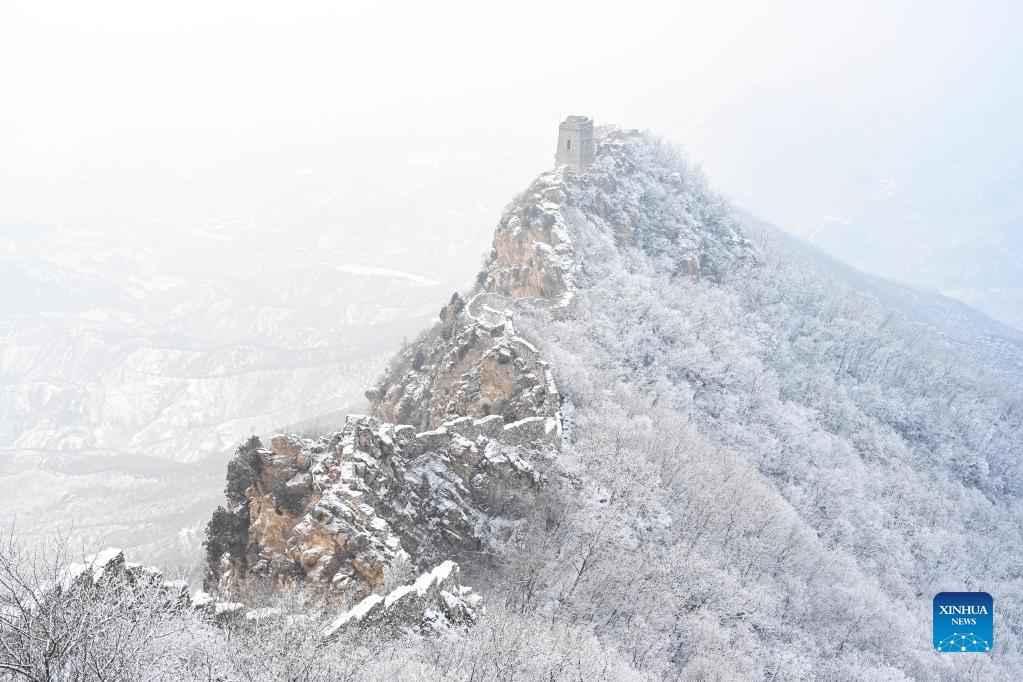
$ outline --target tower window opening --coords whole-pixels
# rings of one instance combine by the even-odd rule
[[[567,139],[566,142],[566,150],[571,150],[571,139]]]

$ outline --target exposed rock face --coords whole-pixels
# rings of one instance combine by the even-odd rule
[[[393,426],[368,417],[350,416],[341,432],[315,442],[283,437],[272,438],[270,449],[257,449],[260,465],[257,480],[228,511],[244,521],[236,526],[247,530],[235,545],[245,549],[213,557],[208,585],[222,594],[244,593],[243,577],[263,577],[283,586],[298,581],[307,588],[344,601],[379,593],[395,572],[410,564],[428,567],[461,553],[480,550],[494,533],[491,520],[499,514],[516,514],[516,508],[526,503],[539,477],[526,457],[538,457],[556,447],[559,437],[555,420],[536,417],[506,425],[498,415],[478,420],[467,418],[451,421],[432,431],[418,433],[410,426]]]
[[[571,291],[572,241],[566,226],[566,209],[570,203],[564,172],[559,170],[543,174],[523,193],[516,199],[502,217],[497,227],[491,253],[484,270],[478,278],[479,290],[498,294],[515,299],[541,299],[550,303],[563,302],[563,297]]]
[[[441,313],[441,324],[407,350],[378,386],[366,394],[374,400],[377,416],[386,421],[411,424],[420,429],[431,429],[444,422],[466,416],[478,419],[498,414],[507,424],[531,417],[555,418],[561,403],[547,364],[535,347],[515,334],[510,307],[514,303],[484,292],[466,302],[457,294]]]
[[[513,313],[521,301],[553,308],[565,307],[572,298],[572,243],[565,225],[567,192],[562,169],[544,174],[506,210],[497,228],[491,253],[469,301],[456,293],[440,313],[440,321],[400,355],[378,385],[366,393],[381,420],[412,424],[421,429],[430,429],[443,422],[463,416],[480,417],[500,414],[508,424],[530,417],[556,417],[560,402],[549,368],[536,348],[515,334]]]

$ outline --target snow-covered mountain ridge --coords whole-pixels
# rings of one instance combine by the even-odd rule
[[[940,317],[926,322],[786,243],[730,207],[675,150],[646,135],[606,128],[599,131],[596,160],[586,173],[547,172],[507,207],[475,290],[453,297],[436,324],[400,353],[370,393],[377,421],[351,417],[343,431],[318,443],[284,439],[321,469],[308,480],[274,449],[248,448],[236,459],[230,513],[245,533],[219,536],[228,550],[211,563],[213,581],[252,573],[323,592],[320,569],[356,580],[327,581],[338,599],[382,591],[388,567],[400,562],[372,549],[375,529],[399,528],[394,541],[417,569],[430,570],[439,559],[454,558],[489,606],[490,618],[525,619],[536,632],[568,631],[597,641],[635,676],[728,678],[941,679],[970,674],[1006,680],[1020,664],[1018,623],[1000,620],[993,657],[934,657],[927,644],[931,596],[946,589],[985,589],[1008,606],[1023,597],[1016,547],[1023,541],[1021,509],[1023,433],[1020,387],[1008,365],[968,352],[969,334],[943,335]],[[458,434],[456,425],[488,420],[509,425],[535,418],[536,435],[506,445],[534,475],[523,479],[482,475],[491,436]],[[363,531],[327,536],[333,520],[317,511],[328,489],[315,476],[343,482],[349,499],[329,515]],[[397,448],[388,422],[406,423],[423,447]],[[252,478],[237,478],[239,467],[258,458]],[[416,487],[425,469],[436,497]],[[384,558],[379,570],[366,560],[367,553]],[[299,488],[295,506],[285,488]]]

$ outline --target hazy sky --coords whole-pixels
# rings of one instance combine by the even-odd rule
[[[0,202],[7,205],[0,228],[10,229],[14,220],[71,225],[84,213],[92,220],[146,209],[147,198],[185,177],[199,194],[217,195],[230,179],[250,173],[319,171],[391,184],[406,174],[458,164],[467,170],[449,192],[472,196],[481,211],[481,234],[488,234],[503,203],[552,161],[556,122],[567,113],[588,113],[597,120],[652,130],[685,144],[685,133],[740,91],[780,88],[828,96],[909,115],[970,101],[984,108],[1018,108],[1023,2],[804,2],[452,3],[224,2],[124,3],[7,1],[0,8]],[[443,197],[393,216],[418,234],[442,219]],[[356,207],[367,215],[389,209],[383,199]],[[106,197],[100,208],[84,211],[98,193]],[[182,209],[179,199],[160,205],[172,214]],[[234,200],[244,207],[248,190],[239,189]],[[203,219],[191,204],[187,219]]]
[[[487,144],[535,138],[539,147],[550,147],[552,121],[569,112],[591,112],[597,119],[668,132],[711,111],[734,91],[750,87],[791,86],[854,96],[936,102],[1001,82],[1007,90],[1019,90],[1021,5],[1013,2],[877,2],[667,3],[409,3],[209,2],[139,3],[7,1],[0,10],[0,59],[5,103],[0,112],[5,167],[73,160],[89,166],[171,152],[205,164],[234,163],[239,155],[275,152],[287,156],[295,144],[335,144],[357,138],[384,148],[414,139],[465,146],[469,135]],[[11,157],[11,149],[31,155]]]

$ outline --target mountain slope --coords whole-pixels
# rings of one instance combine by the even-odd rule
[[[747,214],[745,218],[754,229],[770,233],[772,242],[797,253],[799,257],[808,261],[817,269],[860,291],[874,295],[885,304],[896,309],[907,318],[925,325],[948,340],[963,355],[1002,374],[1006,380],[1017,385],[1023,385],[1023,332],[988,317],[983,313],[957,300],[860,271],[829,256],[811,244],[796,238]]]
[[[904,102],[895,116],[888,97],[872,102],[834,100],[820,93],[767,89],[741,92],[697,126],[681,135],[694,154],[738,203],[863,270],[938,292],[969,304],[1018,329],[1023,327],[1023,206],[1018,188],[1023,173],[1023,145],[1018,126],[1018,106],[1000,94],[998,102],[986,107],[974,97],[963,97],[940,108],[921,101]]]
[[[1008,606],[1023,598],[1018,548],[1023,542],[1023,471],[1023,402],[1011,374],[963,354],[964,337],[951,340],[882,299],[832,275],[732,209],[676,151],[648,136],[606,128],[599,131],[596,161],[582,176],[563,170],[544,174],[507,207],[475,290],[446,306],[438,323],[401,353],[369,395],[379,420],[410,421],[422,447],[395,447],[381,458],[381,447],[401,428],[352,418],[342,433],[318,443],[301,443],[326,477],[369,503],[359,524],[380,530],[414,519],[415,530],[397,534],[403,553],[420,569],[452,555],[488,604],[490,624],[465,633],[466,647],[498,626],[512,631],[525,622],[537,638],[566,630],[598,639],[619,666],[641,676],[715,679],[943,679],[962,675],[1007,680],[1022,666],[1019,623],[998,619],[995,652],[983,657],[934,656],[928,644],[931,597],[940,590],[984,589]],[[268,575],[314,589],[326,539],[309,541],[308,527],[325,519],[305,500],[292,512],[273,479],[296,480],[276,449],[241,452],[236,463],[252,462],[257,478],[242,478],[228,511],[245,532],[221,538],[237,550],[213,556],[212,577],[241,576],[264,559],[301,567]],[[536,429],[504,443],[505,457],[537,473],[528,484],[508,478],[481,498],[464,493],[478,480],[466,462],[480,462],[492,436],[457,429],[486,419],[510,427],[535,420]],[[405,639],[388,661],[413,661],[428,679],[433,644]],[[331,552],[330,575],[386,575],[387,570],[361,571],[359,553]],[[425,466],[442,485],[439,498],[401,493]],[[347,596],[383,589],[383,578],[355,582]],[[393,504],[379,494],[380,485],[399,492]],[[386,460],[389,471],[381,484],[376,463]],[[333,515],[352,513],[351,499]],[[501,497],[529,502],[500,506]],[[328,490],[296,481],[302,490]],[[474,520],[460,528],[449,520]]]

